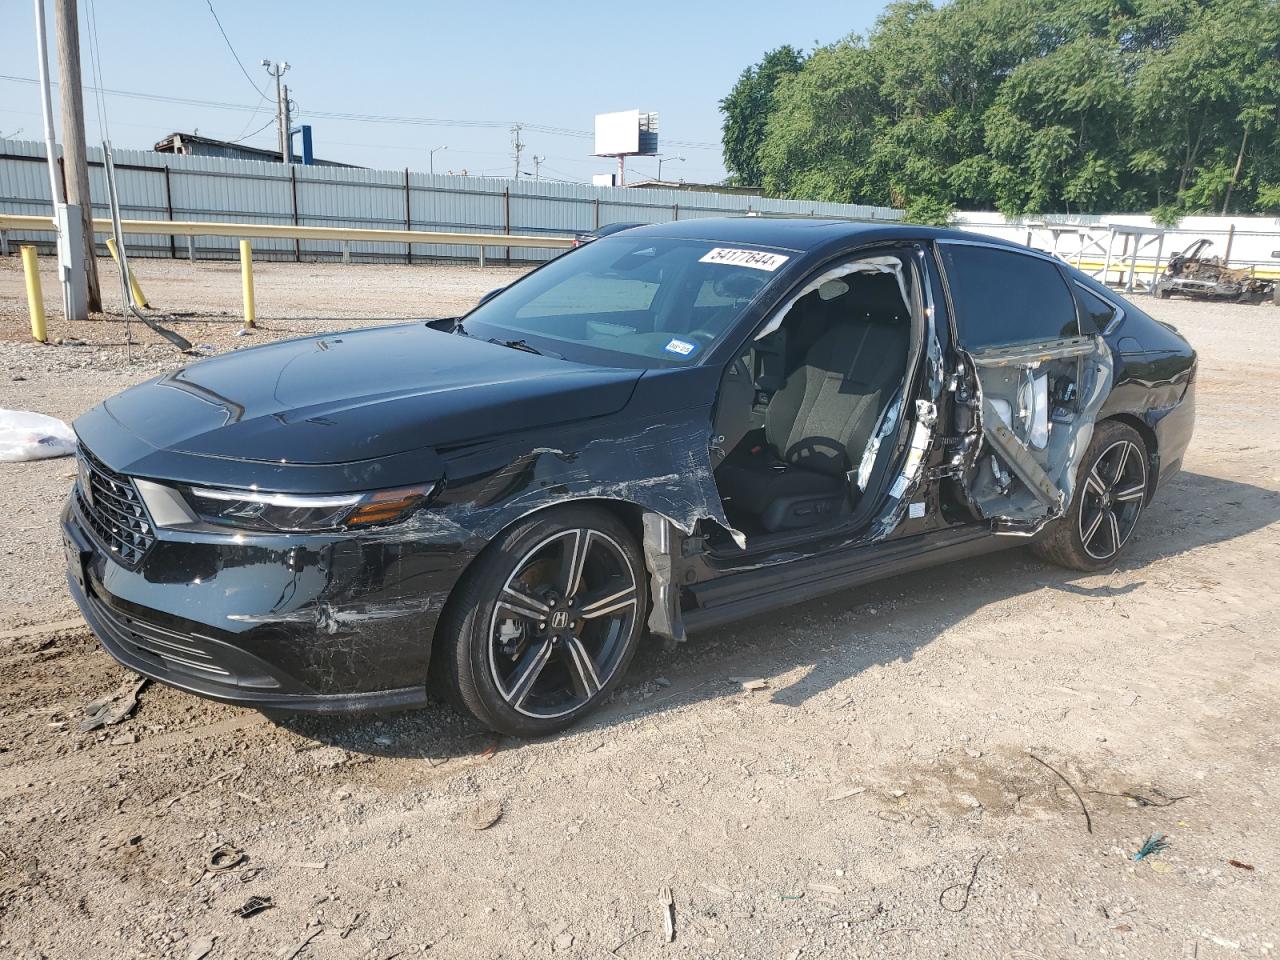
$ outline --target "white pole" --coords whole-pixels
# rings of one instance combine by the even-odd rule
[[[51,96],[47,43],[47,35],[44,0],[34,0],[37,41],[37,59],[41,98],[42,116],[46,147],[46,156],[51,188],[51,201],[55,207],[63,201],[56,161],[56,147]]]

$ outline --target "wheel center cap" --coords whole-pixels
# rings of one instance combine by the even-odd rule
[[[551,627],[556,630],[562,630],[567,627],[571,616],[567,610],[555,610],[550,619]]]

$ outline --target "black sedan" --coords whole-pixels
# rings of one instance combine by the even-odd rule
[[[930,227],[726,218],[641,227],[586,245],[535,270],[462,317],[300,338],[209,359],[126,390],[78,419],[79,479],[62,516],[71,592],[108,652],[131,669],[200,695],[267,709],[343,711],[420,706],[433,688],[494,729],[524,736],[568,725],[611,694],[645,634],[677,641],[693,631],[900,572],[1029,542],[1046,558],[1086,571],[1114,564],[1159,486],[1179,469],[1193,429],[1196,356],[1183,338],[1092,278],[1034,249]]]

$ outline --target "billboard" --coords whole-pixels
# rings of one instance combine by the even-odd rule
[[[657,153],[658,114],[631,110],[595,115],[595,154],[601,156],[652,155]]]

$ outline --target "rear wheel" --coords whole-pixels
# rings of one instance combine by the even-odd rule
[[[1145,442],[1135,429],[1117,421],[1104,421],[1098,425],[1079,470],[1074,501],[1066,516],[1052,525],[1032,547],[1040,557],[1066,567],[1090,571],[1103,568],[1115,561],[1132,536],[1146,501],[1148,486],[1148,457]]]
[[[499,536],[478,558],[456,590],[436,637],[439,646],[433,667],[435,681],[451,699],[495,731],[517,736],[539,736],[564,728],[595,708],[612,691],[630,662],[644,628],[647,603],[642,556],[630,532],[612,515],[597,508],[570,506],[545,512],[518,524]]]

